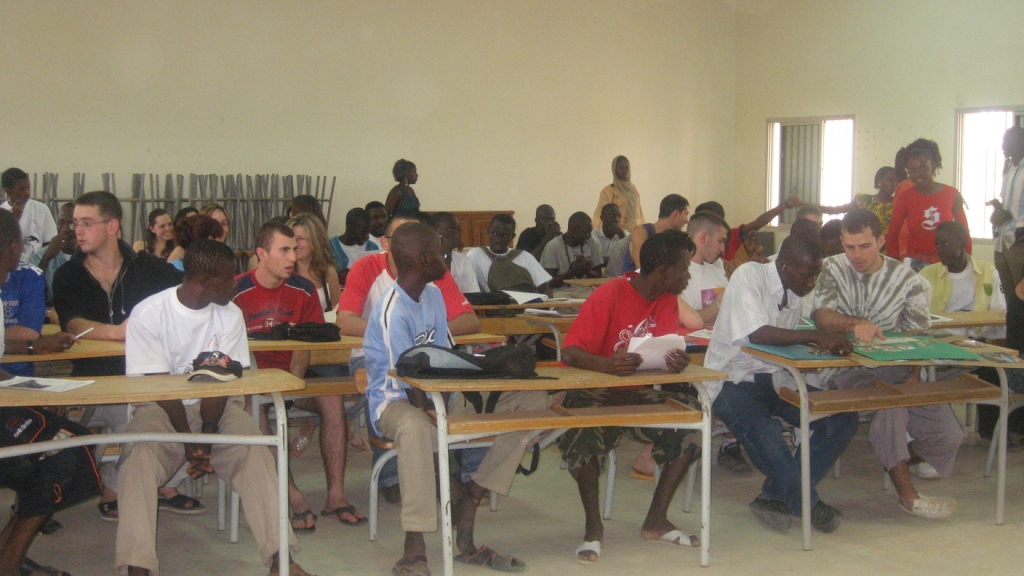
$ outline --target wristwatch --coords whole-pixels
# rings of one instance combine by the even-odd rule
[[[32,355],[34,355],[34,346],[33,342],[29,341],[26,344],[26,350],[27,354]]]

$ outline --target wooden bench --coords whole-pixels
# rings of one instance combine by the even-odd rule
[[[327,377],[309,378],[305,379],[306,385],[305,389],[285,394],[285,399],[338,395],[350,395],[363,393],[358,388],[356,381],[357,377],[349,376],[343,377]],[[363,371],[364,387],[365,389],[365,371]]]
[[[452,414],[448,416],[448,432],[453,435],[486,433],[490,434],[525,431],[572,428],[616,426],[638,426],[664,424],[700,424],[702,417],[701,411],[669,398],[664,404],[629,406],[612,406],[569,409],[559,406],[544,410],[522,411],[506,413]]]
[[[820,416],[846,412],[851,412],[952,403],[998,400],[1000,396],[1000,388],[969,374],[964,374],[955,379],[931,382],[918,382],[902,384],[890,384],[880,381],[875,381],[873,386],[853,389],[812,391],[807,393],[809,414],[813,416]],[[800,407],[800,395],[795,389],[783,388],[780,392],[780,398],[795,406]]]

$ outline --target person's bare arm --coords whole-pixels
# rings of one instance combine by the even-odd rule
[[[633,231],[629,239],[629,251],[636,268],[640,268],[640,258],[639,260],[640,249],[648,236],[647,229],[643,226],[638,226]]]
[[[700,310],[697,311],[704,325],[713,325],[720,311],[720,304],[716,299]]]
[[[827,308],[820,308],[814,311],[812,317],[816,325],[823,331],[842,334],[847,334],[852,332],[857,340],[867,343],[871,342],[876,338],[885,339],[880,329],[868,319],[842,314]]]
[[[402,190],[397,186],[391,190],[388,195],[385,202],[385,210],[389,217],[393,215],[395,209],[402,198]]]
[[[128,318],[120,324],[115,325],[86,320],[82,318],[76,318],[69,321],[67,325],[67,332],[75,335],[80,334],[90,328],[94,329],[88,333],[82,336],[82,339],[105,340],[110,341],[125,341]]]
[[[309,366],[311,355],[310,351],[293,351],[289,371],[292,375],[298,378],[304,378]]]
[[[448,325],[449,331],[452,336],[457,336],[461,335],[478,333],[480,330],[480,322],[475,312],[465,312],[448,321]]]
[[[845,205],[835,206],[819,206],[819,207],[823,214],[843,214],[857,208],[856,202],[851,202]]]
[[[698,312],[694,309],[680,297],[678,297],[679,319],[680,326],[692,330],[699,330],[704,328],[705,324]]]
[[[328,298],[332,309],[336,309],[340,299],[340,287],[338,275],[327,273],[327,280]]]
[[[360,337],[364,336],[367,326],[367,321],[351,311],[343,310],[337,310],[336,324],[339,328],[342,335]]]
[[[791,330],[765,325],[752,332],[748,338],[751,343],[758,344],[784,346],[800,344],[813,344],[836,355],[849,355],[852,351],[853,347],[849,340],[841,334],[834,333],[817,330]]]
[[[770,223],[773,219],[781,215],[784,210],[801,206],[805,203],[797,197],[790,197],[774,208],[762,214],[753,221],[747,224],[743,225],[742,237],[759,230]]]
[[[622,349],[617,350],[611,357],[602,357],[591,354],[579,346],[572,346],[562,349],[562,361],[573,367],[620,376],[627,376],[633,374],[642,361],[642,357],[635,353],[629,353]]]
[[[24,326],[15,325],[5,328],[5,340],[35,340],[39,338],[41,334],[35,330]]]

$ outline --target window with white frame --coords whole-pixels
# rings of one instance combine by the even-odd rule
[[[778,205],[780,201],[790,197],[798,197],[808,204],[825,205],[842,205],[852,201],[852,179],[854,132],[854,119],[851,115],[825,118],[769,120],[768,197],[769,209]],[[783,214],[781,222],[791,222],[795,214],[795,209]]]
[[[1002,142],[1005,131],[1015,124],[1024,126],[1024,106],[977,110],[962,110],[957,112],[957,147],[956,186],[964,198],[969,225],[973,238],[992,239],[992,227],[989,221],[991,210],[985,206],[987,202],[1000,196],[1005,159],[1002,149]]]

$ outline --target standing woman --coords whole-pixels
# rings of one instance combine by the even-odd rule
[[[400,158],[393,167],[393,177],[398,183],[389,193],[385,202],[385,209],[389,217],[398,215],[407,216],[414,216],[420,211],[420,202],[411,185],[417,183],[418,176],[415,164]]]
[[[201,214],[211,217],[221,225],[222,229],[222,234],[214,239],[221,242],[226,243],[230,230],[230,220],[225,209],[222,205],[215,203],[211,203],[204,206],[200,211]]]
[[[968,233],[967,253],[972,251],[963,198],[955,188],[935,181],[936,170],[942,166],[936,143],[930,141],[926,144],[917,144],[908,147],[906,155],[908,177],[914,185],[896,194],[887,240],[889,257],[908,259],[913,270],[918,271],[926,265],[940,261],[935,246],[935,230],[941,222],[955,221],[961,224]],[[910,234],[905,246],[901,245],[900,230],[905,221]]]
[[[297,258],[294,273],[310,281],[314,286],[322,308],[325,312],[335,310],[340,296],[340,288],[329,249],[326,229],[317,217],[312,213],[304,212],[290,219],[287,224],[294,232],[297,245],[295,252]]]
[[[599,229],[602,225],[600,214],[603,207],[607,204],[612,203],[619,207],[621,214],[621,229],[632,231],[635,227],[646,223],[643,213],[638,191],[631,181],[630,161],[624,156],[614,157],[612,165],[613,183],[607,186],[601,191],[592,221],[593,229]]]
[[[175,247],[173,222],[167,210],[160,208],[151,211],[148,216],[148,228],[145,234],[145,240],[136,241],[133,246],[133,251],[138,252],[144,251],[166,260]]]

